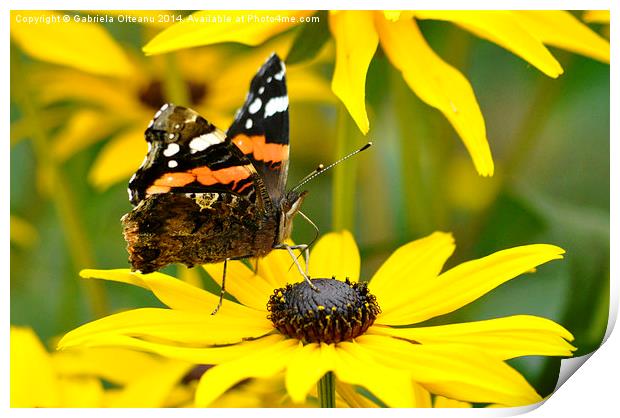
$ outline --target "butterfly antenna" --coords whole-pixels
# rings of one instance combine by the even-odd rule
[[[298,185],[292,188],[291,191],[295,191],[308,182],[324,172],[325,172],[344,161],[357,154],[365,150],[374,144],[371,141],[366,144],[358,149],[343,157],[326,167],[321,164],[312,172],[303,178]]]

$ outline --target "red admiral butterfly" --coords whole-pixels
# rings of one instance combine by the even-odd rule
[[[283,243],[290,236],[293,218],[298,213],[306,192],[296,192],[297,188],[322,170],[322,166],[294,189],[285,192],[289,155],[289,125],[285,65],[275,53],[266,61],[252,80],[245,102],[225,134],[193,110],[167,103],[158,111],[145,132],[148,152],[141,166],[130,179],[128,191],[130,202],[136,207],[123,217],[124,237],[128,244],[129,260],[134,270],[148,274],[176,261],[189,266],[245,258],[266,256],[273,248],[282,248],[289,251],[302,275],[308,279],[291,250],[308,249],[306,245],[291,247]]]

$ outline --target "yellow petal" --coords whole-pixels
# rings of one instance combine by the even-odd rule
[[[376,408],[381,407],[369,399],[357,392],[355,388],[351,385],[338,381],[336,381],[336,392],[337,396],[340,396],[347,405],[352,408]]]
[[[259,337],[273,330],[271,322],[264,317],[249,316],[245,318],[231,317],[224,315],[214,315],[203,313],[156,308],[140,308],[111,315],[85,324],[67,333],[59,343],[59,347],[69,347],[83,344],[108,334],[132,336],[171,341],[192,345],[227,344],[239,342],[245,339]]]
[[[423,11],[416,11],[415,16],[419,19],[432,19],[449,21],[458,25],[481,38],[486,39],[506,49],[519,56],[549,76],[555,78],[563,73],[562,67],[546,48],[542,42],[520,25],[511,11],[437,11],[425,10]]]
[[[573,341],[571,333],[557,323],[542,317],[523,315],[465,323],[429,327],[411,328],[372,327],[369,331],[413,341],[423,344],[448,344],[453,343],[470,345],[504,360],[522,356],[536,355],[545,356],[570,356],[575,349],[567,341]]]
[[[264,337],[235,344],[218,347],[201,347],[197,348],[185,346],[178,346],[167,343],[145,341],[137,338],[120,335],[107,334],[103,334],[95,339],[88,341],[83,344],[84,348],[103,347],[107,348],[110,347],[123,348],[143,351],[155,354],[172,359],[189,362],[195,364],[217,364],[230,361],[247,355],[251,353],[271,346],[285,339],[281,334],[268,335]],[[61,341],[58,348],[63,349],[69,348]]]
[[[360,272],[360,254],[356,243],[352,235],[349,231],[343,230],[343,231],[329,233],[323,236],[317,243],[311,251],[310,264],[310,276],[316,278],[328,278],[335,277],[341,280],[348,278],[352,281],[358,281]]]
[[[159,358],[150,354],[121,348],[107,347],[92,347],[94,348],[65,350],[54,353],[52,360],[53,365],[60,375],[69,376],[88,375],[98,377],[117,385],[123,385],[127,384],[138,376],[142,375],[155,368],[163,361]]]
[[[247,378],[268,378],[282,371],[286,366],[293,353],[298,349],[298,341],[290,339],[286,339],[265,348],[246,355],[235,360],[221,364],[206,371],[200,380],[196,392],[196,407],[205,407],[210,404],[227,390],[239,382]]]
[[[274,291],[274,286],[260,275],[255,275],[253,271],[242,262],[237,260],[231,260],[227,262],[226,285],[226,292],[234,296],[241,304],[261,311],[265,311],[269,297]],[[216,282],[221,285],[223,274],[223,261],[222,263],[202,265],[203,267]]]
[[[398,248],[382,265],[370,281],[369,286],[371,293],[375,295],[383,313],[387,314],[392,308],[412,299],[411,293],[420,286],[427,282],[435,279],[441,271],[445,262],[452,254],[455,248],[453,236],[448,233],[436,232],[427,237],[413,241]]]
[[[544,43],[556,47],[587,56],[606,63],[610,62],[610,43],[582,23],[569,12],[558,10],[520,10],[513,12],[519,24],[531,34]]]
[[[30,248],[38,242],[39,237],[36,228],[22,218],[12,215],[10,217],[10,240],[11,242],[19,245],[24,248]]]
[[[433,403],[433,408],[471,408],[473,404],[469,403],[447,398],[442,396],[436,396]]]
[[[323,376],[328,372],[334,370],[337,359],[333,349],[329,348],[327,344],[320,344],[313,343],[305,345],[301,345],[293,354],[288,364],[285,379],[285,383],[287,391],[294,403],[300,403],[305,402],[307,396],[310,391]]]
[[[334,73],[332,81],[332,91],[343,103],[361,131],[365,134],[369,131],[369,123],[365,103],[365,88],[367,71],[378,45],[378,37],[373,22],[373,13],[368,11],[341,11],[337,13],[331,13],[329,17],[329,26],[336,44],[336,60]]]
[[[415,380],[419,382],[431,392],[452,398],[473,402],[495,402],[513,406],[526,405],[540,401],[540,396],[518,372],[496,357],[491,356],[483,351],[459,344],[416,344],[388,337],[373,335],[364,335],[356,339],[360,345],[371,352],[375,360],[389,367],[395,367],[409,371]]]
[[[77,101],[94,105],[99,108],[104,108],[120,118],[132,122],[148,120],[149,116],[140,105],[135,98],[136,91],[134,86],[130,85],[124,80],[109,79],[98,76],[64,68],[58,68],[53,71],[47,70],[33,71],[31,82],[36,85],[42,85],[46,87],[37,90],[38,100],[42,105],[46,105],[66,101]]]
[[[592,23],[597,23],[610,24],[610,10],[589,10],[585,11],[582,17],[585,22]]]
[[[76,153],[105,138],[118,129],[120,125],[120,121],[107,114],[94,110],[86,109],[75,112],[60,131],[54,135],[52,153],[59,161],[63,161]]]
[[[258,268],[257,273],[272,285],[273,289],[285,287],[287,283],[294,283],[302,281],[303,279],[294,263],[293,259],[286,250],[277,249],[270,252],[267,256],[258,259]],[[305,269],[305,260],[302,254],[297,260],[302,269]],[[290,246],[295,245],[290,239],[285,242]],[[251,264],[255,264],[255,260],[251,260]],[[296,250],[295,255],[300,254]]]
[[[24,327],[10,326],[10,407],[60,407],[61,395],[59,391],[59,384],[48,353],[35,334],[30,328]]]
[[[279,11],[257,10],[251,11],[239,10],[229,11],[223,10],[221,11],[199,11],[163,31],[156,36],[143,47],[144,53],[148,55],[162,53],[181,49],[226,42],[236,42],[248,45],[256,45],[260,44],[269,38],[299,23],[299,17],[308,16],[313,12],[303,11]],[[213,23],[208,20],[221,18],[223,22]],[[267,21],[278,17],[280,21],[272,22]],[[267,20],[265,23],[260,20]]]
[[[198,269],[193,268],[189,268],[184,265],[180,264],[181,265],[177,265],[177,272],[176,274],[178,279],[184,282],[193,287],[201,288],[203,287],[203,283],[201,275]]]
[[[12,10],[11,15],[11,37],[26,53],[37,59],[71,67],[94,74],[112,76],[129,76],[134,72],[134,68],[122,49],[106,31],[99,24],[91,23],[79,23],[72,20],[64,21],[62,15],[56,12],[40,10],[18,11]],[[39,19],[48,20],[52,23],[27,23],[32,19]]]
[[[464,143],[480,175],[493,176],[494,166],[486,135],[486,130],[483,117],[472,88],[467,79],[456,69],[444,61],[432,50],[423,37],[416,23],[412,20],[402,20],[391,22],[379,17],[376,20],[382,47],[392,64],[400,71],[408,85],[420,99],[429,105],[441,111],[452,125]]]
[[[387,367],[374,360],[362,344],[354,342],[343,342],[336,346],[330,345],[325,346],[327,350],[333,350],[332,356],[336,356],[335,373],[338,379],[344,382],[364,387],[370,391],[385,404],[391,407],[415,407],[414,391],[411,376],[402,366],[396,367]]]
[[[151,291],[161,301],[172,309],[199,313],[210,314],[218,303],[219,297],[199,288],[195,287],[175,278],[159,272],[144,274],[132,272],[128,269],[119,269],[103,270],[85,269],[80,272],[80,276],[84,278],[95,278],[126,283],[142,287]],[[260,316],[264,314],[232,302],[224,300],[222,308],[218,314],[243,318],[247,316]]]
[[[164,407],[166,401],[173,389],[190,370],[194,366],[188,363],[173,361],[162,361],[157,366],[138,376],[121,390],[117,394],[105,407],[128,408],[153,408]]]
[[[134,127],[115,136],[106,143],[98,155],[89,173],[88,178],[91,184],[100,190],[104,190],[116,183],[121,181],[128,182],[130,177],[137,169],[141,164],[147,153],[147,144],[144,138],[144,127]],[[120,154],[124,158],[119,158]]]
[[[459,265],[440,275],[437,279],[427,282],[411,292],[411,300],[407,301],[378,318],[377,323],[392,325],[405,325],[420,322],[455,310],[477,299],[501,284],[518,276],[542,264],[555,259],[561,259],[564,252],[561,248],[552,245],[536,244],[507,249],[479,259],[466,262]]]
[[[104,397],[104,390],[101,382],[97,379],[92,377],[82,376],[74,377],[60,377],[58,385],[61,393],[62,405],[65,408],[97,408],[102,406]]]

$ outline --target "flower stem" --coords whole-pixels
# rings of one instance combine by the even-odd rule
[[[335,378],[334,373],[330,371],[325,374],[319,381],[317,385],[318,395],[321,408],[335,408]]]
[[[337,165],[334,169],[332,196],[333,203],[332,208],[332,229],[336,231],[346,229],[350,231],[354,230],[355,222],[356,182],[356,171],[357,165],[354,159],[349,159],[346,163]],[[338,119],[338,126],[336,154],[336,158],[340,158],[355,148],[358,144],[354,143],[355,132],[349,115],[344,105],[340,105]]]

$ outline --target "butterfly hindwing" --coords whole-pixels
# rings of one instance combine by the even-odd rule
[[[238,111],[234,121],[227,132],[227,136],[249,159],[262,179],[272,202],[277,206],[284,195],[284,189],[286,184],[289,154],[289,128],[288,101],[285,76],[285,65],[276,54],[272,54],[259,70],[251,82],[249,92],[244,104]]]
[[[260,191],[260,179],[250,160],[235,146],[227,139],[225,134],[193,110],[167,103],[156,114],[145,133],[148,146],[148,152],[140,168],[130,180],[128,190],[131,203],[135,205],[148,196],[153,194],[170,192],[181,193],[229,193],[244,197],[254,203]]]

